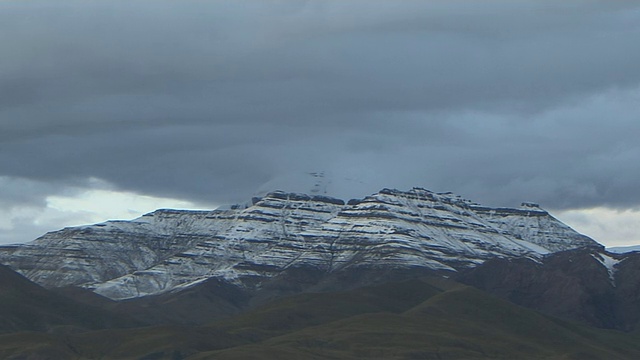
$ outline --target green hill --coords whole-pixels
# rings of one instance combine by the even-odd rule
[[[161,326],[130,329],[112,329],[71,334],[22,333],[0,336],[0,358],[24,357],[62,359],[327,359],[640,359],[640,337],[634,334],[592,328],[556,319],[502,300],[476,289],[443,279],[431,278],[390,283],[346,291],[296,295],[278,300],[243,314],[204,326]]]
[[[590,328],[558,320],[495,298],[473,288],[462,286],[431,297],[422,303],[402,313],[384,312],[369,313],[354,316],[293,332],[257,343],[197,355],[193,359],[289,359],[310,358],[343,359],[634,359],[640,357],[640,347],[637,336],[624,333]]]

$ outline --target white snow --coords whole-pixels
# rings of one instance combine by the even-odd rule
[[[614,267],[621,261],[603,253],[596,254],[592,254],[592,257],[602,264],[606,268],[610,278],[611,282],[615,285],[615,273],[617,269]]]
[[[607,247],[606,249],[608,252],[621,254],[636,251],[640,251],[640,245],[635,245],[631,246],[627,246],[611,247]]]
[[[266,196],[250,207],[220,211],[193,211],[159,210],[132,221],[120,221],[63,230],[49,234],[12,252],[0,250],[0,261],[15,267],[30,266],[24,275],[46,286],[59,286],[83,284],[101,294],[116,299],[121,299],[165,292],[214,277],[241,284],[243,277],[268,277],[291,266],[313,266],[328,272],[353,266],[421,267],[454,271],[464,266],[473,266],[493,257],[517,257],[538,258],[543,254],[578,247],[594,241],[584,237],[539,209],[488,209],[448,193],[441,194],[415,188],[405,192],[387,189],[366,198],[356,205],[342,205],[279,193],[275,196]],[[611,264],[611,260],[602,260],[604,264]],[[39,259],[35,264],[27,259]],[[58,271],[62,265],[65,271]]]
[[[517,243],[526,248],[531,250],[532,251],[542,255],[549,254],[551,251],[543,247],[526,241],[520,240],[513,240]]]

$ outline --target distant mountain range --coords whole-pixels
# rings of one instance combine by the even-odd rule
[[[395,359],[560,358],[627,359],[640,358],[640,343],[636,333],[640,317],[640,253],[617,254],[606,251],[602,245],[568,227],[535,204],[524,202],[520,208],[489,208],[450,194],[415,188],[408,191],[385,189],[365,198],[346,201],[317,194],[273,192],[254,198],[251,203],[212,211],[159,210],[130,221],[114,221],[51,232],[27,244],[0,247],[0,303],[0,358],[65,358],[224,359],[270,358]]]
[[[640,251],[640,245],[636,245],[632,246],[627,246],[609,247],[608,246],[607,251],[614,253],[626,253],[636,251]]]

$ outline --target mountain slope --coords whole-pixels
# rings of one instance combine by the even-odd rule
[[[305,328],[259,342],[196,355],[191,359],[293,359],[302,358],[335,359],[519,359],[529,358],[542,359],[629,359],[640,355],[640,347],[635,336],[612,332],[594,330],[545,317],[533,311],[516,306],[467,287],[457,287],[428,297],[420,304],[400,313],[385,311],[365,313]]]
[[[214,211],[190,211],[160,210],[132,221],[114,221],[49,233],[31,243],[17,246],[0,247],[0,261],[40,284],[49,287],[81,285],[113,299],[125,299],[180,290],[211,278],[246,288],[254,288],[285,270],[305,267],[328,273],[357,268],[380,269],[419,268],[452,272],[474,266],[492,258],[528,257],[537,258],[546,253],[582,247],[602,247],[598,243],[563,224],[534,204],[525,204],[519,209],[487,208],[449,193],[434,193],[423,189],[415,188],[406,192],[386,189],[363,199],[346,202],[334,198],[277,192],[255,199],[253,206]]]
[[[640,319],[640,253],[616,254],[594,249],[579,249],[551,254],[536,262],[525,259],[494,259],[460,274],[457,280],[518,304],[538,310],[550,315],[582,322],[594,326],[628,331],[638,328]]]
[[[129,327],[142,324],[124,316],[114,314],[98,307],[82,304],[43,288],[4,266],[0,265],[0,333],[6,333],[20,331],[48,331],[70,329],[96,329],[114,327]]]

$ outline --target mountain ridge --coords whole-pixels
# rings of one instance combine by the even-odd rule
[[[539,259],[543,254],[583,247],[603,248],[600,244],[565,225],[535,204],[525,203],[519,208],[489,208],[449,193],[435,193],[420,187],[405,191],[385,189],[362,199],[343,200],[325,196],[276,191],[253,200],[251,205],[211,211],[158,210],[131,221],[110,221],[98,224],[64,229],[48,233],[28,244],[0,247],[0,261],[44,287],[82,286],[115,300],[139,297],[184,289],[212,278],[242,287],[254,287],[288,269],[307,267],[330,273],[347,269],[368,268],[379,269],[422,268],[436,271],[453,272],[474,266],[492,258],[524,258]]]

